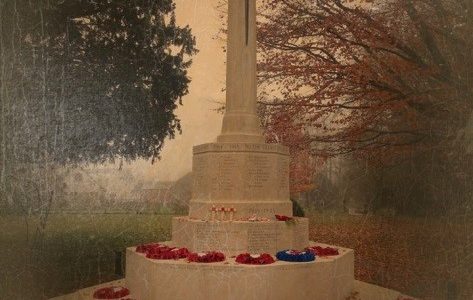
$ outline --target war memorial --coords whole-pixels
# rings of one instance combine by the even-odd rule
[[[227,72],[226,85],[226,110],[221,133],[216,142],[195,146],[193,150],[193,193],[188,216],[175,217],[172,222],[172,240],[153,244],[140,245],[126,249],[126,274],[123,280],[85,289],[56,299],[129,299],[150,300],[193,299],[197,300],[220,299],[263,299],[340,300],[349,298],[355,290],[360,292],[360,299],[401,299],[399,293],[354,280],[354,250],[309,241],[308,219],[293,216],[292,205],[289,196],[289,150],[280,144],[265,144],[257,114],[256,45],[256,4],[254,0],[228,0]]]

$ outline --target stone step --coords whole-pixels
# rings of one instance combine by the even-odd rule
[[[209,222],[191,219],[187,217],[174,217],[172,225],[172,244],[178,247],[185,247],[194,252],[215,251],[221,251],[228,255],[233,255],[247,252],[252,253],[276,253],[276,251],[284,249],[304,249],[309,244],[308,233],[308,218],[294,218],[294,222],[288,223],[281,221],[255,222],[242,221],[224,222]]]

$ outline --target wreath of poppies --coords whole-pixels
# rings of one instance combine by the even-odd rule
[[[145,254],[147,258],[151,259],[164,260],[170,260],[174,259],[175,260],[185,258],[189,255],[190,251],[186,248],[169,247],[165,245],[157,244],[149,244],[141,245],[136,248],[136,252]]]
[[[338,249],[330,247],[324,247],[326,248],[319,246],[314,246],[306,248],[306,251],[308,251],[312,253],[316,256],[323,257],[330,256],[334,256],[339,255],[339,253]]]
[[[223,253],[215,251],[211,251],[203,253],[192,253],[186,248],[169,247],[169,246],[157,243],[146,244],[140,245],[136,247],[136,252],[145,254],[146,257],[150,259],[165,260],[188,258],[187,259],[188,262],[194,262],[205,263],[220,262],[225,260],[225,256]]]
[[[248,253],[245,253],[238,255],[235,260],[236,262],[241,264],[258,265],[262,265],[271,264],[275,262],[274,258],[269,254],[265,253],[262,254],[257,256],[253,256]]]
[[[99,289],[94,292],[93,297],[95,299],[119,299],[127,296],[131,293],[130,292],[127,288],[119,286],[113,286],[109,287],[106,287]]]
[[[291,225],[295,224],[296,222],[295,218],[283,215],[275,215],[276,220],[279,221],[284,221],[286,224]]]
[[[276,257],[278,260],[290,262],[308,262],[313,261],[315,260],[315,256],[312,252],[308,251],[287,250],[285,250],[277,252]]]
[[[189,253],[187,256],[187,261],[190,262],[207,263],[220,262],[225,260],[225,256],[223,253],[216,251],[209,251],[211,252],[199,253]]]
[[[295,219],[292,217],[287,216],[283,215],[278,215],[276,214],[275,216],[276,220],[281,221],[286,221],[284,222],[292,221]]]

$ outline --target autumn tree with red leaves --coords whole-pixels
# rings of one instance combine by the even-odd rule
[[[473,99],[473,2],[465,0],[446,0],[424,1],[400,0],[385,1],[297,0],[262,0],[258,39],[260,47],[259,65],[260,93],[268,136],[304,134],[304,138],[282,140],[293,149],[306,153],[310,151],[311,157],[327,158],[340,155],[363,160],[377,166],[391,166],[409,161],[411,171],[431,181],[423,184],[436,186],[434,182],[441,175],[450,178],[441,182],[442,187],[461,181],[466,195],[471,194],[471,186],[464,180],[468,175],[471,156],[465,143],[472,137],[466,134],[469,122],[472,123]],[[430,197],[437,192],[419,189],[420,197]],[[432,174],[425,174],[427,166]]]
[[[277,117],[281,111],[290,112],[294,122],[303,123],[310,136],[309,141],[313,154],[325,156],[352,153],[371,159],[393,159],[404,152],[434,147],[446,147],[457,138],[458,131],[464,127],[473,109],[472,36],[473,3],[466,0],[449,1],[445,0],[427,1],[396,0],[390,1],[292,0],[263,0],[258,39],[261,47],[259,69],[263,91],[261,101],[264,105],[273,107],[267,111]],[[272,91],[276,86],[278,91],[277,95]]]

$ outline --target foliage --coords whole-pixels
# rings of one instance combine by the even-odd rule
[[[472,192],[472,185],[465,184],[463,178],[469,175],[473,161],[472,149],[473,131],[473,77],[471,73],[473,64],[472,35],[473,31],[472,2],[464,0],[416,1],[408,0],[363,0],[359,1],[343,0],[297,0],[293,1],[261,0],[259,8],[258,39],[259,43],[258,70],[260,111],[268,142],[278,142],[289,146],[291,153],[291,190],[295,193],[318,189],[318,183],[312,181],[329,157],[342,156],[349,160],[359,160],[360,168],[373,173],[387,173],[383,185],[392,190],[400,182],[390,181],[389,167],[398,165],[409,173],[408,180],[418,181],[417,192],[426,198],[449,199],[454,191],[446,190],[438,198],[431,188],[441,181],[442,185],[455,189],[458,184],[465,197],[454,201],[464,203]],[[226,1],[222,0],[219,5],[223,15]]]
[[[26,212],[39,211],[46,221],[52,203],[57,201],[63,183],[59,166],[83,163],[99,163],[116,159],[158,158],[165,138],[171,138],[181,130],[180,123],[174,112],[182,97],[187,94],[189,80],[187,70],[191,64],[190,56],[196,53],[194,38],[189,27],[179,27],[175,20],[175,3],[170,0],[105,1],[16,0],[12,1],[0,1],[0,106],[0,148],[0,201],[3,206]]]
[[[296,200],[292,199],[291,200],[292,204],[293,216],[298,217],[305,217],[305,213],[303,208]]]
[[[293,118],[288,121],[301,123],[309,134],[312,152],[324,156],[352,153],[368,159],[389,160],[405,152],[411,153],[413,148],[445,147],[457,139],[459,130],[464,128],[472,112],[473,89],[471,37],[473,30],[470,2],[461,0],[427,1],[396,0],[392,1],[359,1],[355,4],[351,1],[306,0],[288,1],[266,0],[262,6],[262,19],[259,30],[259,38],[261,47],[260,74],[265,91],[262,95],[263,104],[272,107],[270,113],[278,123],[281,111]],[[278,94],[273,93],[276,86]]]
[[[405,294],[424,299],[470,299],[473,295],[473,281],[470,275],[473,264],[472,258],[468,255],[470,246],[468,241],[472,238],[473,218],[471,214],[458,215],[453,219],[445,217],[438,218],[430,217],[421,218],[415,217],[401,217],[357,216],[319,214],[310,216],[309,238],[316,241],[355,249],[355,279],[397,290]]]
[[[174,114],[177,103],[186,92],[189,81],[186,71],[192,62],[186,58],[195,53],[195,41],[188,27],[182,28],[176,25],[174,12],[175,6],[172,0],[154,1],[145,0],[135,1],[2,1],[1,66],[3,71],[1,83],[2,99],[2,120],[4,151],[13,153],[22,162],[38,162],[50,159],[59,163],[100,161],[122,157],[129,159],[157,157],[162,147],[164,138],[173,136],[180,128],[179,121]]]
[[[311,154],[310,144],[308,141],[309,136],[305,132],[303,125],[294,121],[294,116],[289,112],[285,111],[273,112],[264,107],[260,106],[259,112],[265,131],[266,142],[271,143],[281,143],[288,146],[291,158],[289,168],[290,191],[292,194],[304,191],[309,190],[313,187],[313,176],[317,170],[317,166],[322,164],[324,160]]]
[[[259,68],[261,109],[269,142],[276,137],[291,148],[291,184],[299,182],[311,183],[308,176],[321,171],[320,165],[328,158],[341,155],[360,162],[353,162],[354,170],[347,170],[352,178],[364,177],[366,172],[373,176],[374,181],[353,194],[362,194],[366,192],[374,195],[370,201],[374,207],[394,206],[399,212],[446,211],[449,203],[456,209],[467,206],[473,194],[473,186],[464,179],[471,175],[473,160],[472,151],[468,148],[473,136],[471,130],[473,122],[473,39],[473,5],[471,1],[457,0],[421,1],[403,0],[381,1],[358,1],[300,0],[292,1],[262,0],[259,30],[260,51]],[[293,189],[298,192],[311,189],[309,184]]]
[[[45,299],[72,292],[78,289],[117,279],[115,272],[115,251],[123,251],[127,247],[138,245],[142,243],[170,240],[171,216],[159,216],[152,214],[60,214],[50,216],[48,226],[45,231],[42,248],[30,248],[27,239],[28,223],[33,229],[39,221],[35,216],[29,217],[25,226],[24,218],[15,216],[0,217],[0,224],[5,231],[0,237],[1,254],[0,259],[0,299]]]

